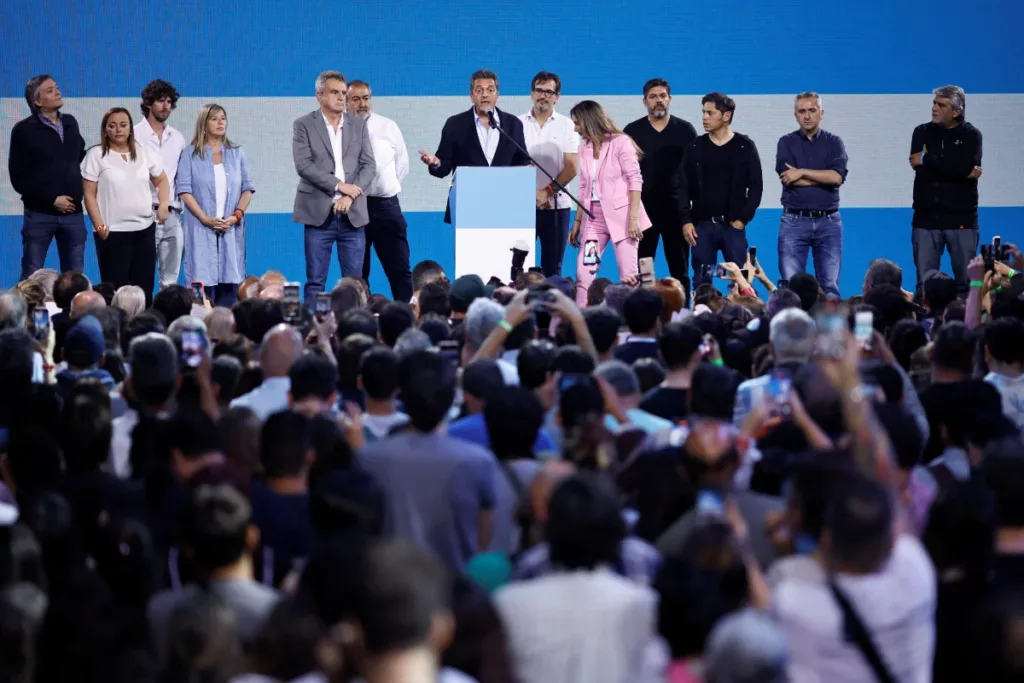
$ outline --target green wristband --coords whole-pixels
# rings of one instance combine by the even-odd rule
[[[984,282],[975,280],[970,282],[970,287],[975,287],[980,288],[984,287]]]
[[[724,362],[723,359],[719,358],[711,361],[712,365],[720,367],[724,366]]]
[[[507,320],[503,318],[498,322],[498,326],[500,327],[508,333],[511,334],[514,328],[514,326],[510,324]]]

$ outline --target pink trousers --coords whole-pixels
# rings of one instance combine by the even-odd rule
[[[594,280],[600,267],[600,257],[604,252],[611,238],[600,203],[595,201],[590,206],[594,219],[585,218],[580,238],[580,247],[577,259],[577,276],[576,299],[577,305],[582,308],[587,305],[587,292],[590,285]],[[620,281],[630,276],[638,276],[638,242],[628,237],[613,244]],[[589,264],[595,255],[597,263]],[[589,265],[583,264],[586,259]]]

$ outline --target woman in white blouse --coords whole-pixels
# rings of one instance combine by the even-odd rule
[[[119,288],[126,285],[135,285],[142,288],[149,306],[154,288],[156,259],[155,222],[165,222],[168,216],[169,187],[160,156],[145,145],[136,144],[129,112],[125,108],[114,107],[105,114],[101,122],[100,144],[89,149],[81,165],[84,189],[85,207],[93,224],[101,279]],[[158,206],[154,210],[150,184],[157,188]]]

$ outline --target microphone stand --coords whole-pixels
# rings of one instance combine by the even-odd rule
[[[589,218],[594,219],[594,214],[588,209],[561,183],[548,170],[538,163],[526,149],[522,146],[510,135],[499,126],[494,116],[494,111],[489,109],[486,113],[488,118],[489,124],[508,140],[531,161],[533,165],[539,169],[550,179],[557,190],[565,193]]]

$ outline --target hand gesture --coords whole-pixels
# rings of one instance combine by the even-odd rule
[[[205,215],[199,217],[199,221],[206,227],[213,229],[218,229],[221,222],[221,219]]]
[[[968,176],[968,179],[978,179],[982,176],[983,170],[981,166],[975,166],[972,170]]]
[[[526,300],[530,290],[521,290],[509,303],[505,310],[505,320],[514,327],[527,320],[533,312],[533,304],[527,303]]]
[[[683,226],[683,235],[686,242],[692,247],[696,247],[698,235],[694,223],[688,223]]]
[[[340,182],[336,189],[343,195],[349,197],[353,200],[363,194],[362,189],[357,185]]]
[[[733,220],[730,225],[735,229],[739,230],[745,228],[745,224],[743,221],[739,220]]]
[[[108,227],[104,225],[100,225],[95,227],[94,231],[96,235],[99,239],[104,240],[109,236],[110,231]]]
[[[780,180],[786,185],[790,185],[803,178],[803,170],[794,167],[788,163],[786,163],[787,170],[780,174]]]
[[[985,269],[984,258],[980,255],[976,255],[970,261],[967,268],[967,274],[970,281],[983,281],[985,274]]]
[[[336,214],[347,214],[347,213],[353,202],[351,197],[343,195],[343,196],[334,201],[333,209]]]
[[[75,211],[76,207],[73,198],[64,194],[56,198],[53,204],[54,208],[55,208],[62,213],[70,213]]]
[[[420,157],[422,162],[427,165],[431,167],[435,167],[440,165],[440,160],[434,155],[427,152],[423,150],[419,150]]]
[[[548,193],[546,188],[542,188],[536,191],[536,207],[540,209],[547,207],[549,198]]]
[[[570,320],[581,315],[579,309],[573,300],[566,296],[561,290],[555,289],[550,290],[555,300],[549,305],[551,312],[557,315],[564,320]]]
[[[1010,265],[1016,270],[1020,271],[1024,271],[1024,256],[1019,248],[1014,244],[1010,243],[1006,243],[1005,246],[1008,252]]]

